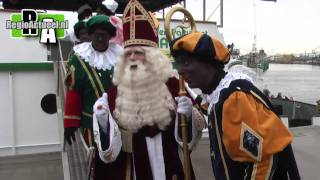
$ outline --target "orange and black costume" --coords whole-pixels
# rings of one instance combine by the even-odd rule
[[[255,87],[249,81],[240,79],[232,81],[229,87],[222,90],[218,101],[209,112],[209,126],[210,146],[211,156],[214,174],[217,179],[292,179],[300,179],[299,173],[297,167],[291,146],[292,136],[287,128],[283,124],[278,116],[274,112],[272,105],[268,99]]]

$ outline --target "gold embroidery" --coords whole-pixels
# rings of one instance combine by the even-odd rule
[[[91,118],[93,117],[92,114],[86,112],[82,112],[83,115]]]
[[[248,167],[249,169],[249,165],[247,165],[247,167],[245,169],[245,175],[243,179],[246,180],[247,178],[247,174],[248,176],[247,171]]]
[[[156,27],[153,20],[150,15],[143,7],[140,3],[137,2],[136,5],[137,9],[139,9],[141,13],[145,16],[152,27],[153,30],[155,34],[158,34]]]
[[[136,15],[135,18],[135,20],[147,20],[147,18],[145,16],[141,15]],[[130,17],[125,17],[123,23],[129,22],[130,21]]]
[[[157,44],[157,43],[154,42],[149,40],[143,39],[131,39],[126,41],[125,42],[125,46],[130,45],[141,44],[150,46],[155,47],[159,46]]]
[[[258,163],[254,163],[253,169],[252,173],[251,178],[253,180],[255,179],[258,165]]]
[[[221,157],[225,172],[226,178],[227,180],[231,180],[230,179],[227,166],[225,161],[224,154],[222,148],[222,146],[220,134],[218,127],[217,120],[216,111],[215,104],[213,108],[212,108],[214,112],[215,123],[216,133],[217,138],[219,147],[219,149]]]
[[[135,18],[134,20],[135,14],[135,4],[136,4],[134,1],[133,6],[130,7],[131,11],[129,12],[131,13],[130,18],[130,39],[135,39]]]
[[[95,69],[93,68],[92,67],[92,71],[100,88],[100,91],[103,93],[105,91],[100,79]]]
[[[89,71],[84,63],[80,58],[78,55],[76,55],[78,60],[81,64],[87,75],[90,81],[95,93],[98,99],[100,96],[98,92],[97,88]]]
[[[256,97],[258,99],[267,107],[270,109],[266,102],[258,95],[254,92],[251,90],[250,89],[250,93]]]
[[[246,124],[247,123],[242,122],[241,132],[240,139],[240,148],[239,146],[240,150],[241,150],[245,152],[252,158],[255,160],[260,162],[262,158],[262,150],[263,138],[251,128]],[[258,140],[259,138],[258,152],[258,156],[256,156],[249,151],[245,148],[244,148],[243,144],[244,132],[247,131],[254,135]]]
[[[72,81],[70,85],[70,88],[73,89],[74,88],[75,80],[75,68],[72,64],[70,67]]]
[[[273,165],[273,156],[275,155],[271,155],[270,162],[269,161],[269,166],[266,176],[266,178],[264,179],[269,180],[271,173]]]
[[[75,81],[75,68],[72,64],[70,67],[71,68],[69,68],[65,78],[64,83],[67,87],[69,90],[73,90]],[[70,78],[71,75],[71,82],[68,81],[70,81],[69,77]]]
[[[70,119],[79,120],[81,119],[80,116],[74,116],[64,115],[65,120],[66,119]]]
[[[126,6],[126,7],[123,14],[123,23],[126,23],[130,21],[130,37],[129,41],[131,40],[135,40],[135,21],[138,20],[147,20],[151,26],[153,30],[155,35],[157,35],[158,34],[156,26],[151,16],[143,7],[138,1],[135,1]],[[139,10],[142,15],[135,15],[136,13],[135,14],[136,9]],[[130,9],[130,16],[128,17],[126,17],[127,14]],[[152,46],[157,47],[157,45],[152,44]],[[150,45],[150,43],[146,44],[143,45]],[[125,46],[127,45],[125,42]]]

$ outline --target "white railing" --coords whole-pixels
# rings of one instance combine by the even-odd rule
[[[58,41],[60,60],[55,63],[55,67],[57,76],[57,103],[60,125],[60,136],[62,139],[63,144],[62,145],[62,156],[64,176],[64,180],[88,180],[91,178],[90,174],[91,170],[92,158],[94,155],[94,147],[88,147],[79,128],[75,133],[76,139],[70,146],[65,140],[64,136],[63,117],[65,108],[66,88],[64,84],[64,80],[66,76],[67,71],[66,66],[66,61],[63,60],[61,46],[59,41]]]

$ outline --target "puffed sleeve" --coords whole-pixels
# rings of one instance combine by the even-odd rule
[[[81,58],[76,54],[73,54],[71,58],[69,60],[67,64],[67,72],[65,80],[65,84],[68,90],[77,90],[81,89],[81,85],[83,84],[83,80],[85,75],[79,62],[79,59],[77,58]]]
[[[292,140],[292,136],[288,129],[284,125],[277,115],[274,113],[259,100],[255,96],[240,91],[236,91],[230,95],[223,105],[222,124],[223,137],[222,138],[223,143],[228,154],[232,160],[242,162],[261,162],[262,160],[269,159],[274,154],[283,150]]]
[[[65,128],[72,127],[80,127],[80,121],[82,109],[82,101],[81,96],[79,90],[79,84],[78,86],[80,79],[78,78],[82,76],[79,70],[78,61],[77,56],[74,54],[68,62],[67,67],[67,74],[65,80],[66,89],[67,89],[66,95],[66,99],[64,117],[64,126]]]

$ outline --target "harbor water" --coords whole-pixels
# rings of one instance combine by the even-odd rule
[[[270,64],[269,68],[266,72],[262,73],[258,73],[256,81],[256,85],[261,89],[269,89],[272,95],[277,96],[278,93],[281,92],[282,96],[286,96],[295,100],[311,104],[316,104],[316,101],[320,99],[320,66],[299,64]]]

